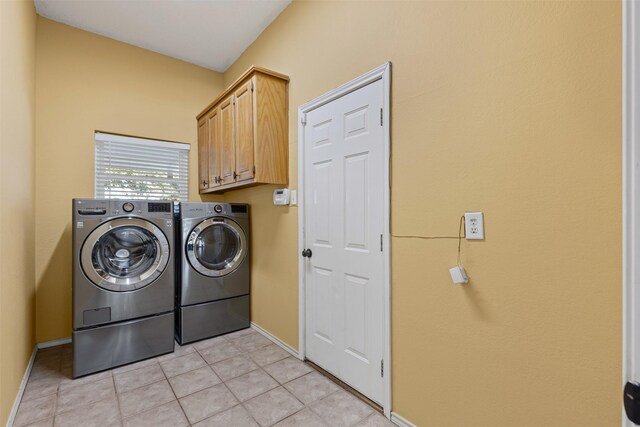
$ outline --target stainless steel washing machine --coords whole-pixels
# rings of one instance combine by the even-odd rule
[[[123,200],[73,199],[73,206],[73,377],[77,377],[170,352],[174,350],[174,320],[175,278],[173,246],[174,232],[173,206],[171,202]]]
[[[245,204],[203,203],[182,202],[176,211],[177,227],[177,244],[181,251],[177,264],[176,338],[181,344],[195,341],[249,327],[250,319],[249,205]]]

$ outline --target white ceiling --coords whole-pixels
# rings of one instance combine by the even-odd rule
[[[291,0],[34,0],[38,14],[44,17],[130,44],[221,72],[225,71],[274,19],[287,7]]]

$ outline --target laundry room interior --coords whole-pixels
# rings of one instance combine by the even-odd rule
[[[0,0],[0,422],[10,426],[457,426],[628,426],[639,424],[640,380],[639,274],[636,266],[640,191],[636,186],[640,97],[637,93],[640,9],[634,1],[522,1],[118,0]]]

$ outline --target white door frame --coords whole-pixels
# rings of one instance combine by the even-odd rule
[[[298,218],[299,254],[304,248],[305,211],[304,206],[304,170],[305,138],[304,125],[307,113],[326,104],[378,80],[383,80],[383,109],[384,161],[383,181],[386,185],[384,191],[384,215],[383,219],[384,227],[383,235],[384,281],[384,386],[383,406],[385,416],[391,417],[391,323],[390,312],[391,308],[390,289],[391,278],[390,271],[390,142],[391,135],[390,130],[391,62],[387,62],[373,70],[300,106],[298,110]],[[304,360],[306,351],[305,322],[306,311],[305,306],[305,269],[304,258],[299,255],[298,271],[299,271],[299,357]]]
[[[640,168],[640,90],[640,5],[636,1],[624,0],[623,5],[623,149],[622,157],[623,165],[623,371],[622,386],[629,380],[640,381],[640,326]],[[630,427],[634,425],[627,418],[622,408],[622,427]],[[622,397],[622,387],[619,395]]]

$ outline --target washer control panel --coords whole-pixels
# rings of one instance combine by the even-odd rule
[[[172,211],[172,206],[170,202],[148,202],[148,212],[153,213],[171,213]]]

